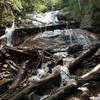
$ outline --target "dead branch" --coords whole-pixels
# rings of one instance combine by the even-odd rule
[[[94,45],[91,49],[90,49],[85,52],[84,52],[71,63],[69,65],[67,64],[64,66],[68,67],[69,71],[72,72],[77,65],[81,63],[81,62],[87,58],[92,56],[98,49],[99,48],[99,44]]]

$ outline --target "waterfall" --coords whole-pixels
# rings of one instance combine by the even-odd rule
[[[5,34],[0,37],[0,41],[1,40],[6,38],[6,45],[10,47],[12,47],[13,46],[12,41],[12,33],[14,32],[15,28],[15,21],[14,19],[11,27],[6,27],[5,32]],[[4,44],[0,44],[2,45]],[[2,47],[3,46],[1,46],[1,47]]]
[[[11,42],[12,42],[12,34],[14,31],[15,24],[15,20],[14,19],[11,27],[12,28],[8,28],[8,26],[5,31],[6,36],[7,40],[6,45],[10,47],[12,47],[13,46]]]

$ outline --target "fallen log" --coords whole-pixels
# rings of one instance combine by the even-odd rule
[[[87,58],[91,57],[98,49],[100,46],[99,44],[94,45],[91,49],[90,49],[84,52],[71,63],[69,64],[64,65],[67,67],[68,67],[69,71],[72,72],[73,72],[73,71],[77,65],[81,63],[81,62]]]
[[[90,76],[92,76],[94,77],[91,78],[94,78],[96,76],[93,76],[94,74],[98,73],[96,72],[100,70],[100,65],[99,63],[96,67],[89,72],[84,75],[83,74],[80,78],[82,79],[80,80],[76,80],[78,81],[74,82],[70,85],[69,86],[65,86],[58,91],[54,94],[47,98],[45,99],[48,100],[63,100],[61,99],[65,96],[68,96],[77,90],[77,88],[81,86],[85,83],[90,79]]]
[[[50,82],[55,79],[59,78],[60,74],[61,73],[55,73],[51,75],[46,78],[39,81],[33,83],[29,86],[24,89],[18,93],[13,97],[8,100],[19,100],[25,98],[25,94],[26,95],[32,92],[36,89],[49,82]]]
[[[35,62],[37,62],[39,58],[39,54],[37,50],[33,49],[35,50],[23,50],[15,48],[13,48],[5,47],[4,49],[6,52],[7,53],[11,55],[11,57],[12,57],[17,60],[14,60],[19,62],[17,63],[21,62],[22,64],[22,62],[27,60],[30,59],[31,59]],[[23,60],[23,58],[24,58],[24,59]]]
[[[26,51],[15,48],[13,48],[5,47],[6,52],[11,54],[15,54],[14,53],[19,55],[32,56],[33,56],[32,53],[26,52]]]

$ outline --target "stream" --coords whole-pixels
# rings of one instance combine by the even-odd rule
[[[15,72],[19,70],[16,74],[11,69],[9,73],[14,73],[7,76],[12,77],[13,81],[17,83],[17,85],[14,83],[14,85],[10,85],[12,89],[15,85],[15,89],[19,83],[19,86],[19,87],[24,88],[22,87],[27,88],[32,82],[33,80],[33,84],[36,80],[36,82],[40,81],[51,74],[51,73],[59,71],[60,73],[60,80],[58,83],[60,84],[53,84],[53,86],[45,92],[43,91],[45,87],[42,87],[42,89],[36,89],[38,90],[32,92],[27,95],[28,100],[33,100],[33,98],[35,98],[34,100],[45,100],[46,97],[53,95],[53,92],[59,91],[58,87],[62,88],[63,87],[66,85],[68,86],[72,84],[75,80],[75,78],[73,78],[77,76],[71,75],[71,74],[69,70],[65,65],[71,63],[80,56],[81,53],[87,51],[85,50],[89,50],[94,44],[99,42],[96,36],[92,33],[86,30],[81,29],[79,28],[75,29],[69,28],[69,26],[68,22],[65,22],[67,27],[62,29],[46,30],[46,26],[51,25],[55,25],[59,23],[59,21],[57,17],[57,14],[61,11],[54,11],[50,12],[47,12],[43,14],[32,15],[30,14],[26,16],[31,16],[33,28],[36,27],[40,27],[40,29],[43,25],[45,28],[45,29],[43,32],[42,30],[36,33],[34,33],[30,35],[27,33],[28,35],[24,36],[23,39],[24,41],[19,44],[14,45],[13,42],[17,42],[12,38],[18,38],[18,37],[13,37],[13,34],[15,34],[19,35],[19,38],[20,39],[21,34],[25,34],[20,32],[19,33],[15,32],[17,28],[15,26],[15,22],[14,20],[11,27],[6,27],[4,35],[0,37],[1,43],[1,51],[3,47],[7,47],[7,51],[6,50],[6,48],[4,48],[7,53],[8,54],[10,55],[13,61],[13,64],[11,65],[9,63],[9,66],[14,66],[13,67],[10,67],[15,70]],[[8,97],[4,96],[0,96],[3,98],[10,98],[13,96],[9,97],[7,94]],[[33,72],[33,70],[36,66],[36,72]],[[25,77],[24,78],[19,75],[25,75]],[[79,7],[80,5],[80,0],[78,0],[79,2]],[[8,63],[9,61],[10,60],[5,61]],[[20,79],[18,80],[16,82],[16,79]],[[10,50],[13,52],[7,52],[10,51]],[[19,68],[20,69],[22,70],[20,72]],[[49,85],[50,85],[50,83],[46,84]],[[49,88],[47,85],[46,88]],[[25,74],[24,72],[23,70],[25,70]],[[17,91],[16,89],[15,93],[16,95],[16,91]],[[16,99],[12,99],[10,100],[14,100]],[[18,55],[23,54],[20,56]],[[82,66],[82,64],[79,65]],[[4,64],[3,67],[5,67]],[[26,78],[25,80],[23,79]],[[21,83],[19,82],[22,81]],[[14,94],[13,95],[16,97]],[[16,63],[17,61],[17,65]],[[17,76],[18,74],[18,78]]]

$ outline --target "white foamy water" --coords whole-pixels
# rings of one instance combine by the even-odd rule
[[[15,28],[14,29],[15,25],[15,21],[14,19],[12,25],[9,29],[9,27],[6,27],[5,32],[5,34],[0,37],[0,41],[1,40],[6,38],[5,44],[10,47],[12,47],[13,46],[12,41],[12,33],[14,32]],[[1,43],[2,46],[1,47],[4,45],[2,44]]]
[[[50,24],[48,25],[52,24],[56,24],[58,21],[58,19],[56,15],[60,12],[58,11],[50,11],[52,12],[47,12],[42,14],[41,12],[41,14],[37,14],[33,16],[32,15],[33,22],[32,20],[33,25],[37,25],[35,26],[41,25],[39,26],[43,25],[43,22],[45,26],[46,25]],[[36,19],[38,21],[33,20]]]

